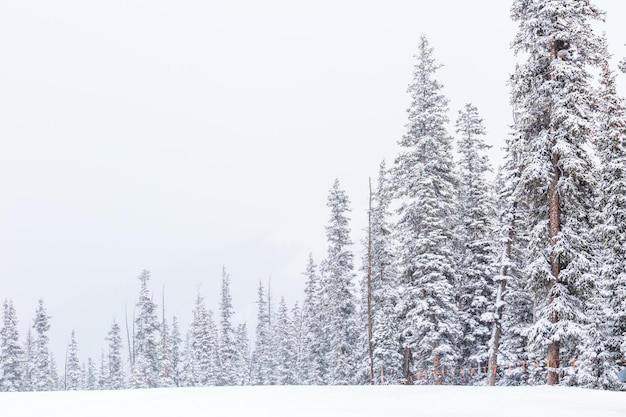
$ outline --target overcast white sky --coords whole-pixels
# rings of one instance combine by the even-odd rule
[[[380,159],[394,160],[406,121],[407,93],[420,34],[427,34],[443,67],[438,75],[450,100],[452,121],[465,102],[473,102],[484,117],[495,166],[511,120],[506,82],[515,62],[509,47],[515,28],[509,17],[510,1],[493,0],[403,1],[164,1],[114,0],[95,2],[61,1],[1,1],[0,8],[0,299],[14,299],[23,334],[32,321],[38,298],[44,298],[52,319],[51,342],[60,367],[71,330],[75,329],[82,355],[97,358],[113,318],[123,323],[125,306],[132,312],[138,289],[137,275],[145,268],[152,272],[152,287],[159,304],[165,286],[167,315],[177,314],[185,328],[189,323],[198,284],[212,309],[217,309],[222,264],[230,272],[238,322],[254,318],[257,281],[270,279],[275,298],[285,294],[290,305],[302,296],[303,272],[310,251],[318,262],[325,255],[326,195],[337,177],[352,199],[353,241],[358,242],[364,235],[368,177],[376,177]],[[595,1],[608,12],[606,28],[615,58],[626,56],[626,28],[623,24],[626,3],[615,0]]]

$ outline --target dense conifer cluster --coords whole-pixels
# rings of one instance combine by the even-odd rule
[[[617,94],[605,39],[592,31],[592,22],[604,17],[588,0],[514,0],[511,14],[519,29],[512,48],[521,60],[510,81],[515,120],[505,144],[506,158],[492,183],[487,179],[491,168],[486,155],[486,130],[477,108],[469,103],[458,112],[454,134],[449,133],[449,103],[435,74],[440,66],[426,37],[421,37],[409,92],[411,100],[405,134],[398,142],[400,149],[392,164],[381,163],[377,182],[370,188],[369,225],[363,245],[367,250],[356,268],[350,225],[351,202],[337,179],[328,194],[327,253],[317,263],[312,254],[303,268],[304,300],[290,308],[283,297],[276,304],[270,289],[259,283],[255,332],[252,338],[245,324],[233,324],[234,311],[228,272],[222,270],[219,312],[215,317],[199,290],[187,332],[182,332],[178,320],[161,316],[150,292],[150,272],[142,271],[132,330],[123,335],[120,323],[112,322],[98,366],[92,357],[82,361],[75,333],[71,333],[61,376],[49,348],[50,319],[41,300],[28,333],[20,341],[17,316],[11,299],[4,300],[0,344],[0,391],[146,388],[220,385],[369,384],[560,384],[602,389],[619,389],[618,365],[626,356],[626,104]]]

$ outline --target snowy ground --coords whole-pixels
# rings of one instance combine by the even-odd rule
[[[132,416],[167,417],[223,416],[324,417],[422,416],[427,417],[543,417],[595,417],[626,417],[626,392],[606,392],[560,387],[469,387],[397,386],[378,387],[360,386],[356,387],[225,387],[111,391],[29,393],[0,393],[0,416],[81,417],[103,416],[112,417]]]

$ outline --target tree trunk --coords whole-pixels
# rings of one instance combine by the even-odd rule
[[[435,356],[433,360],[434,372],[435,385],[442,385],[444,379],[444,375],[441,368],[441,358],[439,355]]]
[[[407,347],[405,347],[404,352],[404,379],[406,384],[412,384],[411,367],[412,355],[411,348]]]

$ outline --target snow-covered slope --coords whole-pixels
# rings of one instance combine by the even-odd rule
[[[626,393],[597,391],[560,387],[450,387],[418,386],[352,387],[232,387],[186,388],[118,391],[15,393],[0,393],[0,415],[9,417],[34,416],[93,417],[97,416],[118,417],[130,416],[163,417],[227,416],[318,417],[426,416],[483,417],[547,416],[554,417],[626,417]]]

